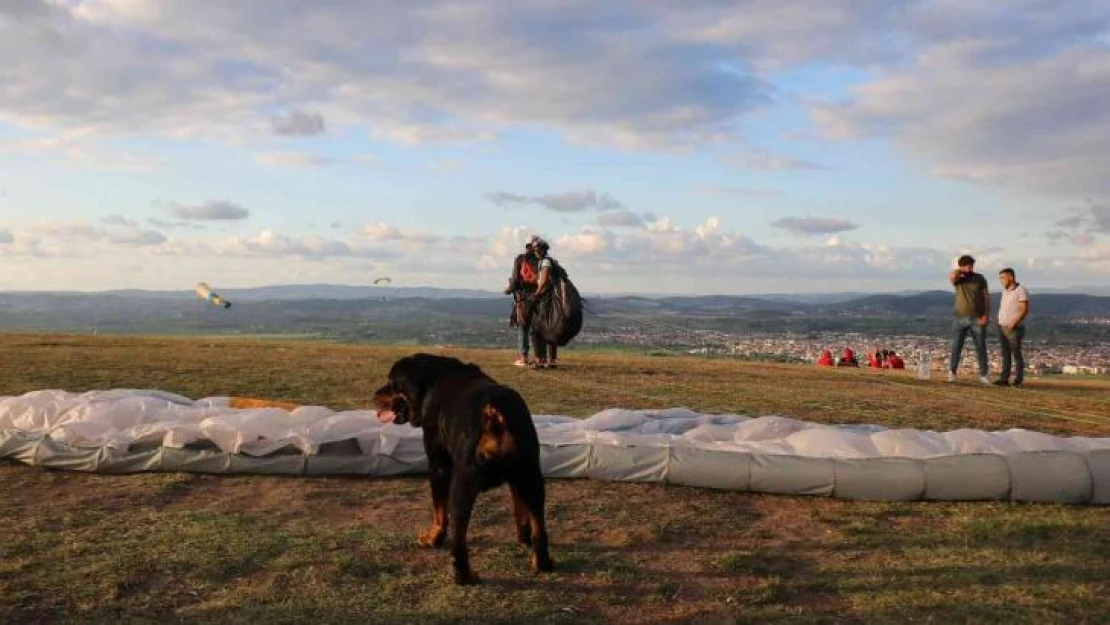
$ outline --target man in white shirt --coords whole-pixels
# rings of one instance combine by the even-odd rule
[[[999,280],[1003,288],[998,315],[999,335],[1002,362],[1000,378],[995,384],[1002,386],[1010,386],[1011,361],[1015,367],[1013,387],[1022,387],[1025,364],[1022,348],[1025,331],[1023,323],[1029,311],[1028,291],[1016,281],[1015,271],[1011,268],[1005,268],[999,272]]]

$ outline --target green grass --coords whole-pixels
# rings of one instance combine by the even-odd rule
[[[527,554],[513,543],[507,493],[488,493],[479,500],[471,533],[473,565],[486,583],[461,589],[450,582],[448,553],[417,548],[414,536],[431,517],[426,485],[421,478],[362,479],[174,474],[99,475],[53,471],[0,462],[0,622],[359,622],[392,623],[891,622],[1107,622],[1110,611],[1110,508],[997,503],[887,503],[763,495],[659,485],[563,480],[549,481],[549,521],[557,572],[538,576],[527,571]],[[1056,433],[1110,436],[1110,387],[1104,381],[1031,380],[1027,392],[919,381],[907,375],[701,358],[567,349],[559,371],[515,370],[507,350],[445,350],[481,365],[498,379],[521,390],[535,413],[587,415],[607,407],[687,406],[703,412],[774,413],[827,422],[865,422],[936,429],[1023,427]],[[193,396],[240,394],[341,408],[362,407],[394,359],[411,351],[406,348],[339,345],[298,341],[0,335],[0,395],[40,389],[157,388]]]

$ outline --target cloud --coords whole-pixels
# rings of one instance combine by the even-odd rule
[[[1096,235],[1110,234],[1110,204],[1100,204],[1088,199],[1087,205],[1080,207],[1074,207],[1067,210],[1067,216],[1055,221],[1056,230],[1046,232],[1045,237],[1051,243],[1065,243],[1075,246],[1083,247],[1095,244],[1098,238]]]
[[[321,134],[325,132],[325,121],[323,116],[317,112],[294,111],[285,115],[275,115],[270,118],[271,129],[274,134],[284,136],[312,136]]]
[[[180,219],[187,220],[243,220],[249,217],[249,210],[226,200],[209,200],[197,205],[182,205],[172,202],[168,204],[171,214]]]
[[[755,198],[780,198],[785,195],[780,191],[772,189],[753,188],[729,186],[707,186],[698,188],[699,193],[714,195],[731,195]]]
[[[119,244],[141,246],[156,246],[166,242],[168,237],[157,231],[140,229],[132,227],[120,230],[109,230],[106,234],[106,240],[115,244]]]
[[[150,279],[164,280],[187,266],[194,274],[212,275],[213,268],[225,267],[226,275],[256,283],[279,282],[309,275],[334,280],[365,280],[366,275],[387,275],[410,284],[465,285],[491,289],[499,288],[514,256],[522,250],[525,239],[538,230],[527,225],[506,226],[493,231],[448,236],[407,232],[396,224],[374,223],[348,237],[305,236],[267,228],[252,236],[217,237],[190,233],[169,239],[130,226],[57,222],[40,224],[0,237],[0,256],[30,262],[47,256],[80,268],[96,267],[96,259],[120,259],[120,246],[130,246],[126,258],[149,269]],[[814,289],[833,280],[842,285],[868,284],[870,288],[912,288],[942,281],[951,261],[964,248],[899,247],[881,243],[852,240],[842,233],[798,245],[770,246],[726,225],[720,218],[708,218],[690,228],[664,216],[637,228],[588,226],[576,231],[538,232],[552,243],[552,251],[583,290],[741,292],[757,284],[765,290],[785,280]],[[1063,265],[1075,279],[1110,275],[1110,250],[1104,243],[1092,245],[1065,256],[1038,256],[1031,267],[1025,250],[977,249],[975,255],[985,269],[1007,266],[1026,266],[1026,279],[1032,283]],[[100,278],[107,287],[128,277]],[[310,271],[299,261],[312,261]]]
[[[334,157],[323,155],[299,152],[266,152],[257,155],[257,159],[264,164],[274,166],[284,166],[298,168],[313,168],[328,167],[342,162],[342,160]]]
[[[103,226],[80,221],[49,221],[28,225],[14,232],[0,229],[0,243],[5,243],[5,256],[52,257],[87,257],[106,250],[117,252],[119,247],[156,248],[169,240],[159,231],[141,228],[137,223],[125,219],[126,223],[111,220],[111,224]]]
[[[828,235],[858,229],[858,225],[846,219],[834,218],[800,217],[784,217],[771,222],[771,226],[785,230],[797,236]]]
[[[501,191],[490,193],[485,197],[498,207],[533,205],[538,205],[556,212],[568,213],[592,210],[607,211],[623,209],[623,205],[608,194],[589,190],[534,196],[527,196]]]
[[[330,228],[334,229],[338,229],[342,228],[342,222],[338,220],[333,220],[329,225]]]
[[[108,142],[97,145],[83,131],[64,131],[56,135],[4,142],[0,142],[0,145],[9,151],[34,157],[51,156],[60,156],[63,162],[72,166],[97,170],[141,172],[149,172],[163,167],[168,160],[164,157],[147,154],[137,153],[124,146]],[[4,121],[0,112],[0,122]]]
[[[598,218],[598,225],[605,227],[624,227],[641,226],[656,219],[654,215],[650,213],[639,214],[627,209],[618,209],[602,212]]]
[[[438,242],[444,238],[439,235],[424,233],[412,233],[404,232],[395,226],[390,225],[383,222],[376,222],[363,227],[363,235],[367,240],[375,242],[391,242],[389,241],[412,243],[423,245],[430,245]]]
[[[0,55],[23,60],[0,68],[0,100],[5,102],[4,118],[24,127],[79,129],[89,137],[140,132],[179,137],[223,137],[267,119],[269,132],[287,136],[312,136],[334,124],[367,126],[373,136],[406,144],[434,141],[482,141],[517,127],[544,127],[573,140],[633,147],[687,145],[730,137],[739,118],[770,102],[771,85],[749,73],[734,44],[690,37],[685,31],[717,21],[720,12],[710,3],[699,3],[686,13],[695,23],[671,23],[674,12],[662,3],[619,0],[595,8],[561,1],[524,6],[484,0],[461,4],[448,0],[413,3],[326,3],[307,10],[294,0],[242,0],[229,6],[209,0],[138,3],[119,0],[88,0],[78,3],[43,3],[6,24]]]
[[[911,5],[899,26],[912,35],[914,56],[889,64],[874,80],[858,86],[847,101],[814,106],[810,114],[826,137],[838,139],[888,139],[936,176],[1013,188],[1060,197],[1110,193],[1110,180],[1103,165],[1110,154],[1110,108],[1101,104],[1110,100],[1110,69],[1105,41],[1098,40],[1110,25],[1110,4],[1081,0],[1058,9],[1033,0],[1010,3],[1006,12],[997,12],[987,3],[955,3],[938,0]]]
[[[825,170],[830,169],[826,166],[809,161],[786,156],[774,154],[759,150],[752,150],[726,157],[726,161],[734,167],[741,169],[772,171],[792,171]]]
[[[444,159],[430,162],[430,168],[436,171],[456,171],[464,169],[466,166],[466,162],[458,159]]]
[[[321,258],[360,255],[373,255],[368,248],[356,249],[346,242],[315,236],[297,237],[283,235],[268,229],[253,237],[233,237],[217,243],[214,247],[216,253],[224,255],[257,256],[293,256],[311,258]]]
[[[114,214],[103,218],[100,220],[102,224],[135,227],[139,225],[136,221],[127,218],[122,215]]]

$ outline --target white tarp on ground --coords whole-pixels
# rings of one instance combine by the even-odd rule
[[[544,472],[548,477],[661,482],[705,487],[787,494],[819,494],[851,499],[906,500],[1001,500],[1110,504],[1110,438],[1060,437],[1022,429],[994,432],[968,429],[940,432],[861,425],[826,425],[780,416],[705,415],[682,408],[660,410],[608,409],[585,419],[536,414]],[[420,429],[379,423],[373,409],[337,412],[322,407],[235,409],[225,396],[195,400],[157,390],[115,390],[81,393],[47,390],[14,397],[0,397],[0,456],[39,466],[98,472],[173,471],[243,473],[396,475],[426,471]]]

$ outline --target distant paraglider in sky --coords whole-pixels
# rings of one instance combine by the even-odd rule
[[[384,276],[376,278],[373,282],[373,286],[390,286],[392,281],[391,282],[391,278]],[[382,302],[387,301],[387,297],[383,294],[380,298]]]
[[[196,287],[196,292],[199,298],[206,300],[210,302],[217,307],[221,307],[226,309],[231,307],[231,302],[224,299],[212,290],[206,282],[199,282]]]

